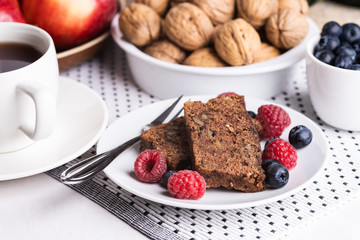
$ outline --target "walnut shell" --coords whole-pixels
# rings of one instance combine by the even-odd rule
[[[202,67],[223,67],[227,66],[217,54],[214,50],[213,48],[203,48],[196,50],[189,55],[184,61],[183,64],[186,65]]]
[[[141,47],[149,44],[153,41],[158,39],[160,35],[161,28],[160,17],[153,9],[148,6],[144,4],[138,3],[132,3],[121,11],[119,19],[119,26],[121,31],[125,38],[136,46]]]
[[[170,9],[166,15],[165,19],[164,28],[166,36],[172,41],[182,48],[188,50],[195,50],[205,46],[209,43],[211,36],[213,33],[214,28],[208,16],[199,8],[193,4],[189,3],[182,3]]]
[[[190,2],[190,0],[170,0],[170,8],[171,8],[179,4],[186,2]]]
[[[287,8],[289,8],[299,12],[300,13],[304,15],[307,15],[309,8],[309,6],[307,0],[279,0],[279,7],[278,5],[279,10]]]
[[[248,22],[241,18],[237,18],[226,23],[221,26],[216,32],[214,39],[214,43],[215,49],[218,54],[223,60],[229,64],[234,66],[238,66],[246,64],[250,64],[254,62],[254,54],[260,49],[261,41],[258,33]]]
[[[234,17],[235,9],[235,0],[221,0],[223,1],[215,0],[192,0],[192,3],[196,5],[200,8],[207,14],[214,25],[216,25],[224,23],[230,20]]]
[[[264,25],[269,17],[275,12],[277,12],[278,8],[278,0],[236,0],[236,4],[238,12],[237,16],[241,18],[243,18],[251,24],[254,28],[258,29]]]
[[[267,38],[271,44],[278,48],[285,49],[290,49],[298,44],[306,37],[309,27],[308,23],[305,16],[294,10],[290,9],[281,9],[276,13],[271,16],[266,24],[265,29]]]
[[[254,63],[260,62],[264,61],[269,60],[278,56],[281,54],[280,50],[267,43],[262,43],[260,48],[255,54],[255,59]]]
[[[164,28],[165,21],[164,18],[161,18],[160,23],[161,26],[159,39],[166,38],[166,34]]]
[[[159,40],[154,42],[150,45],[145,48],[144,51],[147,54],[158,59],[168,62],[173,63],[178,63],[176,64],[182,63],[186,56],[186,52],[181,49],[174,44],[169,41],[165,39],[163,40]]]
[[[210,41],[210,45],[213,45],[215,36],[217,31],[223,24],[219,24],[215,26],[214,27],[213,34],[211,36]]]
[[[142,3],[147,5],[152,8],[161,16],[163,16],[168,8],[169,0],[136,0],[137,3]]]

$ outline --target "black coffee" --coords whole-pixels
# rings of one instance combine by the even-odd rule
[[[0,45],[0,73],[11,71],[24,67],[35,61],[41,57],[42,53],[30,45],[18,43],[12,43],[2,42]]]

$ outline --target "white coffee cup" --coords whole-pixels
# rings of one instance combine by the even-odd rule
[[[36,60],[23,67],[8,71],[0,71],[0,153],[5,153],[19,150],[26,147],[39,140],[45,139],[50,136],[55,126],[56,118],[56,103],[59,80],[59,73],[56,53],[53,41],[49,34],[43,30],[30,24],[7,22],[0,22],[0,44],[23,44],[31,46],[40,52],[41,56]]]

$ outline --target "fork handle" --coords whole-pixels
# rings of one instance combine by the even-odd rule
[[[93,156],[83,160],[75,164],[67,169],[62,173],[60,177],[62,182],[66,184],[76,184],[90,179],[105,168],[120,154],[128,148],[140,140],[140,135],[131,139],[117,147],[109,151],[99,154]]]

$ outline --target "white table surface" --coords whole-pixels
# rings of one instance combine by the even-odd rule
[[[0,239],[5,240],[34,239],[38,240],[47,239],[66,239],[70,240],[75,239],[105,239],[109,240],[116,239],[149,239],[104,209],[70,188],[54,179],[46,174],[39,174],[31,177],[7,181],[0,182]],[[360,198],[358,197],[339,207],[326,216],[324,216],[319,219],[315,219],[313,223],[308,224],[301,229],[289,235],[286,240],[323,239],[332,240],[343,239],[352,240],[359,239],[358,228],[360,225]]]

